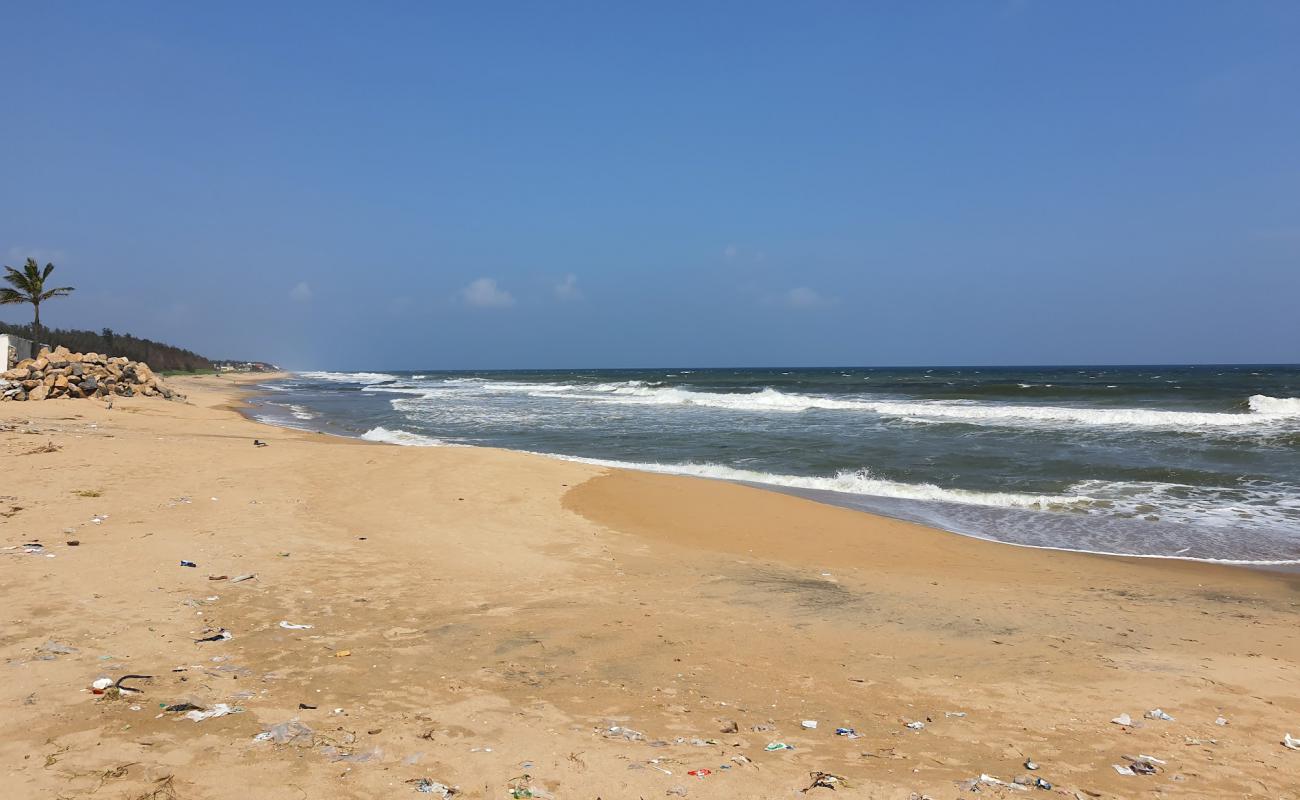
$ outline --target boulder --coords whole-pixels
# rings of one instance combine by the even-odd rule
[[[138,395],[183,400],[184,396],[167,387],[164,380],[145,363],[131,361],[123,357],[110,358],[96,353],[78,354],[60,346],[53,350],[43,349],[38,358],[25,360],[13,368],[0,373],[0,400],[37,400],[61,398],[72,399],[118,395],[128,397]]]

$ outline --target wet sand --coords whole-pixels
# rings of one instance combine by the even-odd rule
[[[807,796],[970,798],[970,778],[1042,776],[1064,797],[1299,797],[1300,755],[1279,744],[1285,732],[1300,736],[1300,581],[1297,576],[1190,563],[1100,557],[1002,546],[745,486],[608,469],[489,449],[396,447],[263,426],[233,411],[239,381],[214,377],[176,381],[191,403],[119,398],[111,412],[92,400],[0,404],[0,599],[3,603],[0,759],[5,797],[210,798],[418,797],[422,777],[458,788],[461,797],[553,796],[559,798],[798,798],[819,770],[842,777],[837,789],[811,788]],[[91,694],[92,680],[151,674],[127,697]],[[295,720],[311,731],[286,744],[255,740],[269,726]],[[243,710],[195,722],[162,707],[181,703]],[[1165,761],[1154,775],[1119,775],[1112,766],[1144,754]],[[1026,793],[984,784],[978,797]],[[1174,721],[1142,718],[1158,706]],[[232,639],[195,642],[224,628]],[[1130,728],[1109,721],[1123,712],[1134,718]]]

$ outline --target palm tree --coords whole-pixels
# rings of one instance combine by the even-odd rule
[[[53,298],[66,296],[73,291],[73,287],[60,287],[45,289],[45,282],[55,268],[52,263],[47,263],[42,271],[34,259],[28,257],[22,272],[6,265],[4,279],[12,288],[0,288],[0,305],[6,304],[29,303],[34,307],[33,339],[40,339],[41,327],[39,309],[42,302]]]

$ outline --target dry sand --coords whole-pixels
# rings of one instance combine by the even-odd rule
[[[462,798],[509,798],[512,785],[559,798],[797,798],[816,770],[843,776],[838,789],[812,788],[807,797],[975,797],[960,783],[985,773],[1010,781],[1032,757],[1053,792],[981,786],[979,797],[1300,797],[1300,754],[1280,745],[1285,732],[1300,736],[1298,577],[1223,567],[1096,557],[1001,546],[738,485],[603,469],[490,449],[396,447],[270,428],[235,413],[236,380],[204,378],[178,381],[190,404],[144,399],[0,404],[0,597],[4,610],[0,639],[0,796],[7,798],[415,798],[421,777],[458,787]],[[91,681],[136,673],[143,693],[120,698],[91,694]],[[161,707],[179,703],[236,705],[242,712],[195,722]],[[297,719],[313,733],[287,745],[254,740],[269,725]],[[1141,753],[1167,761],[1156,775],[1121,776],[1111,767]],[[234,634],[227,642],[195,642],[222,627]],[[1142,719],[1158,706],[1175,721]],[[856,728],[859,739],[834,735],[837,726]],[[1109,721],[1125,712],[1133,728]],[[776,741],[796,749],[765,752]]]

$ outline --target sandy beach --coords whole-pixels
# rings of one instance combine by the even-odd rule
[[[439,796],[441,784],[468,798],[618,798],[967,797],[977,778],[1044,780],[1052,789],[978,783],[979,796],[1300,798],[1300,754],[1282,746],[1284,734],[1300,736],[1300,580],[1294,575],[1175,561],[1107,558],[994,544],[735,484],[622,471],[492,449],[398,447],[265,426],[238,414],[239,379],[205,377],[173,380],[189,402],[145,398],[0,404],[0,599],[3,603],[0,757],[5,798],[377,798]],[[141,692],[94,694],[92,681],[124,677]],[[1155,774],[1123,774],[1137,760]]]

